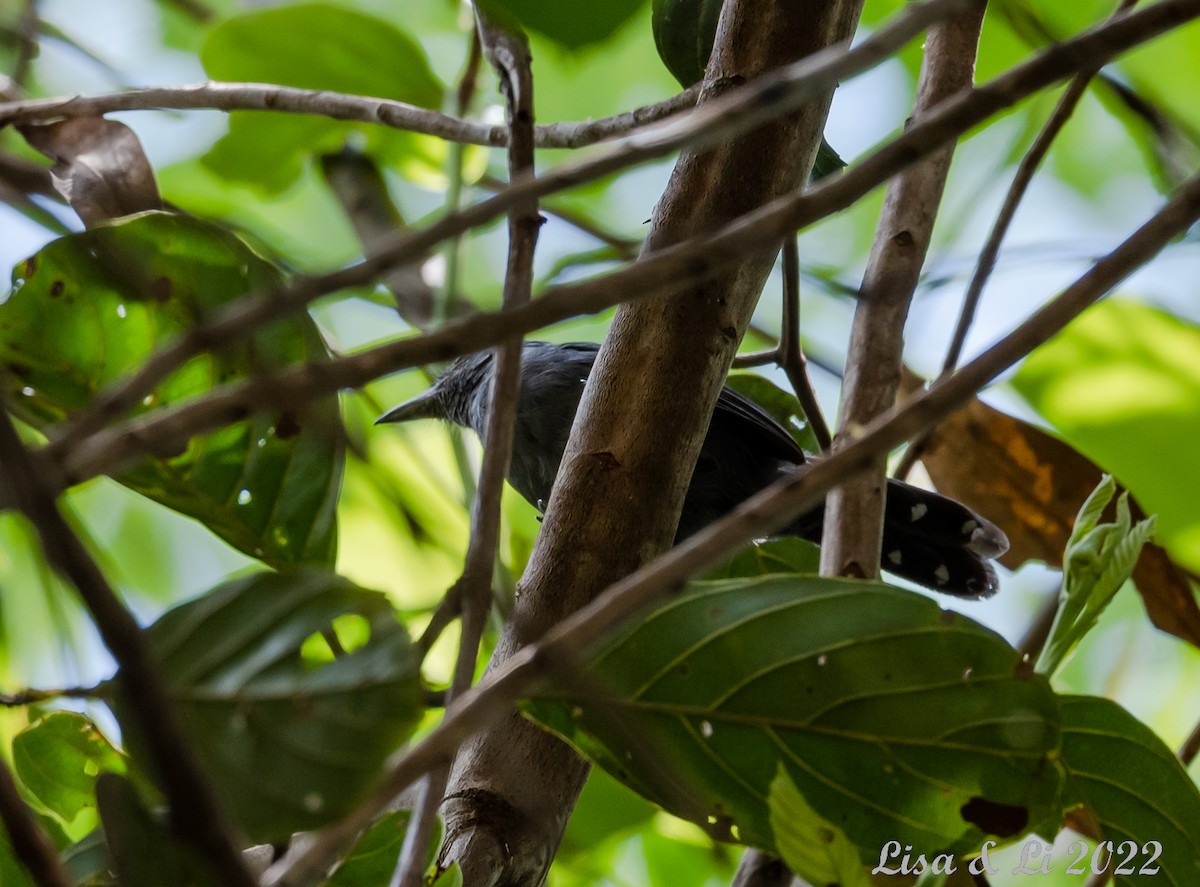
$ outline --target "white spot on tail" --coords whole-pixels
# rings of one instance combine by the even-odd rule
[[[946,584],[950,578],[950,573],[946,565],[943,564],[938,566],[934,572],[934,576],[939,586]]]
[[[923,503],[918,503],[912,507],[910,520],[914,522],[918,521],[925,516],[928,511],[928,507]]]
[[[902,561],[902,552],[898,549],[888,553],[887,558],[894,565],[900,565]]]

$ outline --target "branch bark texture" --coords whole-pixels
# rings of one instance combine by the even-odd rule
[[[535,550],[495,660],[499,662],[671,545],[685,492],[717,396],[780,243],[770,240],[710,281],[621,308],[592,373]],[[488,871],[487,884],[540,884],[588,769],[571,749],[513,713],[502,717],[467,743],[457,759],[447,811],[448,860],[459,860],[465,873]],[[685,152],[654,215],[646,249],[652,252],[717,228],[767,202],[799,188],[808,174],[828,109],[829,92],[807,105],[706,153]],[[725,5],[700,102],[701,108],[740,84],[850,36],[860,8],[858,0],[756,3],[736,0]]]
[[[861,428],[893,405],[899,385],[903,348],[903,329],[925,259],[954,149],[953,141],[901,172],[889,185],[856,309],[851,334],[836,450]],[[879,573],[886,453],[868,471],[833,491],[827,499],[825,527],[821,552],[821,573],[873,579]],[[957,15],[934,27],[927,42],[914,114],[917,118],[951,96],[969,91],[973,84],[974,66],[986,0],[977,0]]]

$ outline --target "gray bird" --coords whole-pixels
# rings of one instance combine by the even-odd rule
[[[987,598],[997,590],[997,578],[990,561],[1008,549],[1008,540],[999,528],[958,502],[896,480],[888,480],[881,564],[890,572],[931,589],[964,598]],[[751,400],[725,386],[721,392],[684,502],[676,540],[688,537],[784,475],[802,470],[811,460],[782,425]],[[584,386],[599,348],[593,343],[554,344],[530,341],[523,348],[519,402],[508,481],[527,501],[541,509],[549,498]],[[470,354],[453,362],[426,392],[384,414],[376,424],[436,417],[484,434],[493,366],[491,351]],[[821,541],[823,503],[779,532],[817,542]]]

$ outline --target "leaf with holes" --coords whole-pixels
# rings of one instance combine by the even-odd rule
[[[252,292],[268,292],[283,285],[282,273],[231,233],[190,217],[153,212],[56,240],[14,270],[14,289],[0,305],[0,361],[11,407],[24,420],[44,430],[87,406],[100,390],[119,384],[154,352],[224,306]],[[299,562],[332,563],[336,545],[336,505],[344,460],[337,400],[325,397],[303,412],[265,413],[192,440],[182,452],[154,454],[116,477],[120,482],[158,502],[197,519],[233,546],[278,568]],[[251,338],[194,358],[160,383],[137,410],[141,414],[201,395],[218,385],[295,363],[326,360],[327,353],[313,320],[303,313],[270,325]]]
[[[348,813],[374,786],[385,760],[412,732],[421,713],[418,657],[384,595],[359,588],[337,575],[308,568],[288,573],[260,573],[221,585],[199,598],[172,609],[147,629],[147,636],[192,743],[210,779],[245,832],[256,842],[274,842],[298,831],[316,828]],[[310,643],[331,627],[340,628],[348,616],[359,632],[338,632],[343,647],[353,634],[366,634],[366,642],[337,657],[308,655]],[[137,729],[119,697],[116,708],[135,760],[145,762]]]
[[[777,851],[769,818],[769,790],[781,765],[815,813],[843,832],[869,863],[889,840],[912,845],[916,853],[967,852],[993,836],[1012,838],[1057,812],[1061,778],[1055,759],[1059,744],[1057,702],[1046,680],[1020,664],[1020,656],[995,633],[916,594],[879,583],[811,577],[769,576],[758,579],[694,583],[687,593],[648,615],[589,657],[583,686],[608,689],[609,697],[542,690],[526,709],[636,790],[674,812],[706,826],[713,835]]]
[[[1111,700],[1080,696],[1061,699],[1063,738],[1062,758],[1067,772],[1067,802],[1086,805],[1101,829],[1100,837],[1118,851],[1115,855],[1115,883],[1120,887],[1135,885],[1178,887],[1200,883],[1200,792],[1174,754],[1150,729]],[[1107,857],[1100,853],[1099,863]]]

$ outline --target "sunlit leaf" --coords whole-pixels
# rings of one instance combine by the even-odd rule
[[[1052,567],[1061,567],[1077,510],[1104,474],[1095,463],[1066,443],[1026,421],[1006,414],[976,399],[938,424],[923,450],[921,460],[939,492],[964,503],[1001,527],[1010,540],[1010,549],[998,560],[1014,571],[1029,561],[1040,561]],[[1146,544],[1132,575],[1154,625],[1200,647],[1200,608],[1187,577],[1160,546]],[[912,391],[921,381],[907,371],[903,383]],[[1143,516],[1133,502],[1135,516]]]
[[[95,809],[95,781],[99,772],[123,773],[125,769],[125,760],[89,719],[78,713],[61,711],[48,714],[33,723],[13,739],[13,767],[22,784],[45,809],[55,814],[69,828],[81,814]],[[95,826],[95,819],[89,818],[85,824],[85,832]],[[83,833],[72,830],[77,837]]]
[[[159,348],[223,306],[251,292],[268,292],[282,285],[282,274],[230,233],[189,217],[153,212],[56,240],[14,270],[14,289],[0,305],[0,364],[8,369],[9,401],[17,415],[43,429],[88,406],[97,392],[122,381]],[[304,412],[272,411],[191,440],[183,452],[153,455],[117,476],[122,483],[154,500],[196,518],[239,550],[277,566],[300,562],[332,563],[336,545],[336,502],[342,473],[343,451],[336,400],[325,397]],[[327,351],[311,318],[303,314],[273,324],[249,340],[192,359],[162,382],[136,411],[143,413],[201,395],[217,385],[293,363],[326,360]]]
[[[781,765],[815,811],[841,829],[869,862],[887,841],[898,840],[926,853],[978,848],[986,835],[1012,836],[1056,811],[1060,777],[1052,762],[1058,746],[1057,704],[1045,680],[1021,668],[1018,654],[996,635],[964,617],[944,611],[927,598],[878,583],[808,577],[772,576],[759,579],[696,583],[689,592],[643,618],[590,658],[583,686],[606,687],[609,698],[544,690],[528,705],[530,712],[639,792],[715,834],[771,850],[774,846],[768,811],[769,788]]]
[[[816,813],[802,796],[782,764],[776,778],[772,781],[768,800],[771,824],[780,856],[792,871],[812,883],[835,884],[839,887],[870,887],[870,883],[855,847],[837,827]]]
[[[422,710],[417,655],[383,595],[360,588],[333,574],[308,569],[285,574],[261,573],[220,586],[201,597],[170,610],[146,631],[193,746],[215,787],[244,830],[257,842],[278,841],[297,831],[318,827],[345,814],[372,788],[385,760],[410,734]],[[370,627],[369,641],[351,652],[325,662],[314,662],[300,654],[305,641],[348,613],[364,618]],[[117,709],[136,759],[145,760],[125,701]]]
[[[1145,510],[1157,516],[1158,539],[1177,559],[1189,566],[1200,565],[1200,513],[1194,505],[1200,498],[1200,460],[1195,459],[1195,443],[1200,437],[1200,329],[1160,310],[1124,299],[1111,299],[1094,306],[1026,360],[1012,381],[1015,389],[1073,445],[1114,476],[1131,491]]]

